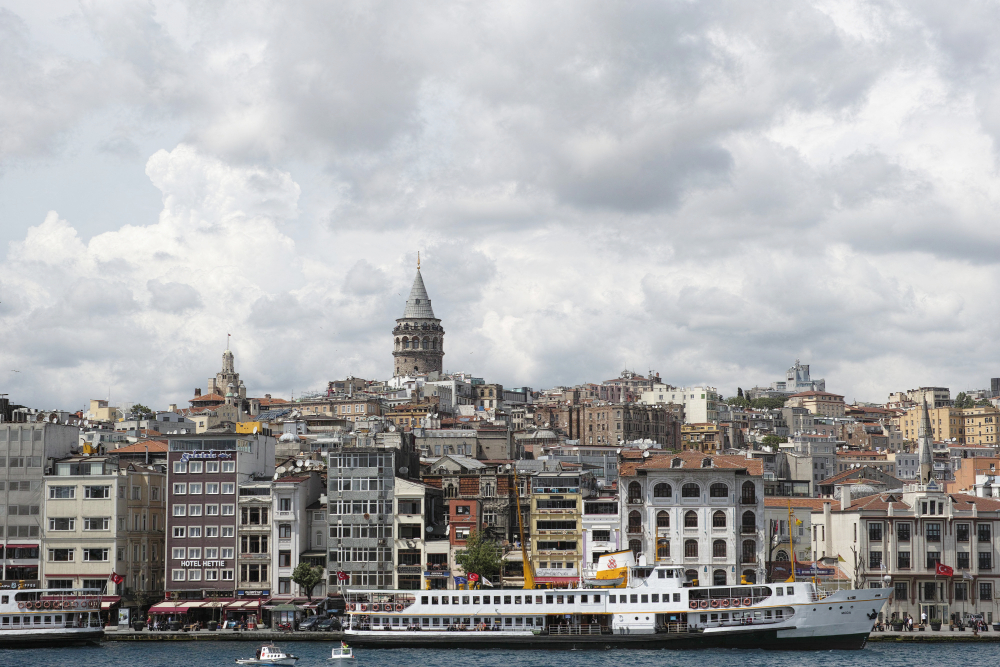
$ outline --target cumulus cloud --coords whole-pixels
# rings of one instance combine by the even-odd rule
[[[5,93],[0,105],[0,169],[55,160],[72,149],[125,159],[167,127],[181,139],[147,152],[146,175],[163,197],[160,216],[109,225],[91,237],[65,212],[27,221],[0,266],[0,328],[10,365],[32,369],[11,388],[38,404],[84,400],[94,387],[117,386],[126,397],[158,404],[180,400],[215,369],[228,332],[251,392],[289,394],[348,373],[381,378],[391,372],[390,332],[411,284],[417,249],[423,250],[425,283],[447,331],[446,365],[519,386],[605,380],[623,368],[656,369],[671,383],[713,382],[725,393],[778,378],[797,356],[850,398],[880,400],[890,391],[919,384],[946,384],[957,390],[983,385],[997,372],[984,363],[997,317],[984,299],[998,284],[998,132],[997,10],[985,4],[943,8],[940,3],[778,2],[767,5],[636,2],[625,7],[596,2],[474,4],[378,2],[136,3],[123,1],[74,5],[58,22],[29,12],[0,12],[0,63]],[[102,137],[76,149],[72,136],[97,113],[109,118]]]

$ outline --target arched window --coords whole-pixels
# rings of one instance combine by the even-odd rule
[[[668,528],[670,524],[669,523],[669,514],[665,511],[661,511],[657,513],[656,520],[656,524],[658,528]]]
[[[682,498],[696,498],[700,497],[701,493],[699,485],[695,483],[685,483],[682,488]]]
[[[635,510],[629,511],[628,520],[628,533],[636,533],[641,532],[641,513]]]
[[[744,504],[756,504],[756,495],[755,486],[752,481],[743,482],[741,496],[741,502]]]
[[[698,514],[692,510],[685,513],[684,518],[684,528],[698,528]]]
[[[410,345],[409,343],[409,339],[407,337],[403,337],[402,342],[404,350],[405,349],[409,349]]]
[[[710,497],[715,498],[727,498],[729,494],[728,484],[722,483],[717,482],[712,484],[710,488]]]
[[[430,348],[433,350],[437,350],[437,339],[432,339],[431,344],[432,347]]]
[[[409,330],[410,328],[409,324],[407,323],[405,323],[403,327],[404,330]]]
[[[426,330],[427,328],[427,324],[426,322],[421,324],[421,330]]]
[[[741,562],[746,563],[756,563],[756,544],[755,540],[744,540],[742,544]]]
[[[725,586],[727,582],[726,581],[726,574],[725,570],[720,569],[716,569],[713,573],[713,585],[718,586]]]
[[[632,550],[636,558],[642,553],[642,544],[641,540],[637,539],[630,539],[629,542],[629,549]]]
[[[742,575],[747,584],[756,584],[756,571],[748,569],[743,571]]]
[[[727,522],[726,515],[724,511],[719,510],[713,513],[713,528],[726,528]]]
[[[684,548],[684,554],[686,558],[697,558],[698,554],[698,540],[690,539],[685,541]]]
[[[429,349],[429,339],[425,337],[422,341],[422,349],[426,350]]]
[[[629,483],[628,490],[629,503],[641,503],[642,499],[642,490],[641,485],[637,482],[634,481]]]
[[[698,575],[697,570],[691,569],[685,570],[685,576],[686,582],[691,583],[697,580]]]
[[[401,341],[399,337],[395,338],[395,347],[397,350],[400,349],[400,348]]]
[[[721,539],[719,540],[713,540],[713,558],[725,558],[727,554],[726,541]]]
[[[741,532],[745,533],[750,532],[756,532],[756,520],[754,512],[750,511],[745,511],[742,516],[741,521]]]
[[[776,561],[789,561],[788,553],[782,550],[779,550],[776,555]]]
[[[661,538],[657,540],[657,551],[656,556],[657,560],[668,560],[670,557],[670,543],[668,539]]]
[[[672,496],[672,489],[670,485],[666,483],[659,483],[654,486],[653,492],[654,498],[667,498]]]

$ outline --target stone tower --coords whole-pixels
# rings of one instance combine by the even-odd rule
[[[393,331],[394,341],[394,376],[404,376],[416,373],[439,372],[443,370],[443,342],[444,332],[439,319],[435,318],[429,298],[422,279],[418,262],[417,272],[402,317],[396,320],[396,325]]]
[[[933,478],[933,432],[930,421],[926,397],[924,397],[921,408],[921,419],[920,426],[918,430],[918,458],[920,481],[921,484],[928,484]]]

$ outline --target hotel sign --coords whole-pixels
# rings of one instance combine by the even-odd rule
[[[188,560],[180,562],[182,567],[226,567],[226,561],[222,560]]]
[[[185,462],[192,459],[233,459],[233,454],[226,452],[218,452],[211,451],[207,452],[185,452],[180,458],[181,461]]]

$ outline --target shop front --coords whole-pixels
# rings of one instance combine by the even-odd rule
[[[260,599],[246,599],[233,601],[225,608],[225,628],[236,628],[255,629],[260,625],[261,603]]]

